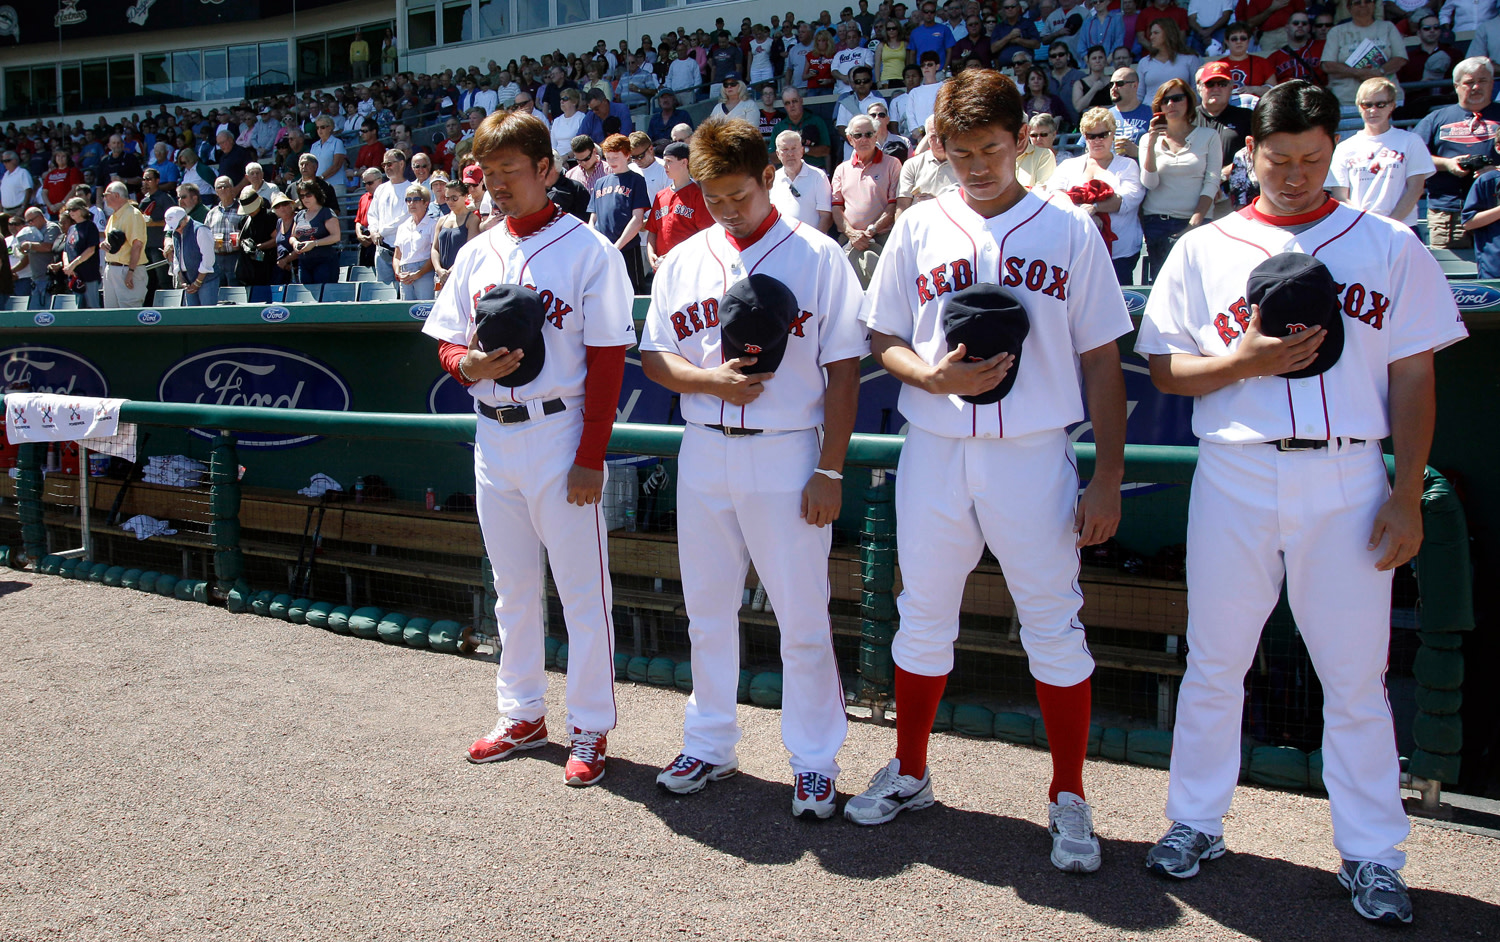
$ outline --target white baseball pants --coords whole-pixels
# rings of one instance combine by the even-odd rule
[[[1001,566],[1021,624],[1020,634],[1034,679],[1056,686],[1071,687],[1092,676],[1094,664],[1078,614],[1084,600],[1078,582],[1080,563],[1073,527],[1079,481],[1068,436],[1061,429],[1004,439],[947,438],[914,427],[908,430],[897,470],[896,493],[898,559],[904,588],[896,601],[901,621],[891,647],[896,664],[913,675],[938,676],[951,673],[964,587],[987,542]]]
[[[1402,868],[1406,856],[1395,848],[1410,831],[1400,798],[1398,757],[1384,679],[1388,658],[1392,573],[1374,569],[1381,550],[1366,549],[1374,518],[1390,491],[1378,442],[1311,451],[1281,453],[1271,444],[1228,445],[1201,442],[1189,507],[1187,571],[1189,615],[1187,668],[1178,699],[1166,817],[1212,835],[1220,835],[1239,773],[1244,680],[1285,578],[1290,605],[1322,686],[1324,698],[1323,776],[1330,798],[1335,845],[1343,857]]]
[[[683,752],[716,766],[732,760],[740,734],[735,715],[739,670],[739,612],[749,564],[752,559],[774,609],[780,633],[783,680],[782,735],[794,773],[815,772],[834,778],[840,771],[835,757],[848,732],[844,696],[832,643],[828,562],[833,528],[811,526],[800,517],[801,494],[820,457],[819,433],[812,429],[733,438],[690,424],[685,431],[680,454],[677,497],[679,553],[690,638],[693,691],[686,708]]]
[[[475,461],[477,513],[494,575],[497,602],[495,611],[501,645],[496,685],[499,713],[520,720],[534,721],[545,715],[544,578],[541,550],[545,546],[562,605],[568,634],[567,704],[569,725],[599,733],[615,727],[612,597],[606,529],[600,504],[581,507],[567,503],[567,474],[572,467],[582,428],[581,403],[570,402],[567,411],[542,417],[539,408],[529,422],[506,426],[481,416],[477,419]]]

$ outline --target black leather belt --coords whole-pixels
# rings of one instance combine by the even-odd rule
[[[732,427],[728,427],[721,425],[704,425],[707,429],[719,432],[726,437],[747,437],[761,434],[765,430],[759,429],[755,429]]]
[[[1322,440],[1295,438],[1287,438],[1271,442],[1279,452],[1289,452],[1319,450],[1327,448],[1330,444],[1330,440]],[[1367,440],[1355,438],[1336,438],[1331,441],[1337,443],[1341,442],[1348,445],[1362,444]]]
[[[476,405],[479,414],[485,417],[496,421],[503,425],[516,424],[527,422],[531,416],[527,406],[510,406],[497,408],[478,401]],[[542,404],[542,415],[552,415],[566,410],[566,405],[562,399],[552,399]]]

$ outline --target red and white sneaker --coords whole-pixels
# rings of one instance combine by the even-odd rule
[[[584,731],[576,728],[572,729],[570,755],[565,768],[565,781],[568,786],[583,787],[595,784],[602,779],[605,773],[607,738],[605,733]]]
[[[468,750],[468,758],[471,763],[486,763],[504,759],[518,752],[539,748],[548,743],[548,735],[544,718],[533,721],[516,720],[503,716],[493,731],[488,735],[475,741]]]

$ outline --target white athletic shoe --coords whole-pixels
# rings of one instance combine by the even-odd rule
[[[794,779],[794,795],[792,805],[792,815],[797,818],[812,817],[823,821],[832,817],[836,808],[836,791],[833,779],[816,772],[804,772],[796,775]]]
[[[929,770],[919,779],[899,773],[899,760],[894,759],[874,775],[868,788],[862,793],[849,799],[845,804],[844,817],[852,822],[863,825],[876,825],[888,822],[904,810],[915,810],[931,806],[934,802]]]
[[[722,765],[714,765],[684,754],[679,754],[656,778],[657,784],[665,790],[678,795],[693,794],[702,790],[712,781],[717,781],[735,774],[738,770],[737,757]]]
[[[1091,873],[1097,871],[1102,863],[1100,844],[1094,832],[1091,809],[1087,802],[1077,795],[1069,792],[1063,792],[1058,794],[1058,801],[1049,805],[1049,828],[1052,839],[1051,861],[1060,871],[1076,873]]]

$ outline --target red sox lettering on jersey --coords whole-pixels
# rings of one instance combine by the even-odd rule
[[[1391,299],[1377,290],[1366,288],[1362,283],[1335,284],[1343,300],[1343,312],[1348,317],[1363,323],[1377,330],[1383,329],[1391,304]],[[1233,346],[1235,341],[1248,328],[1251,315],[1248,301],[1242,296],[1229,305],[1228,311],[1216,314],[1212,322],[1221,339],[1226,345]]]
[[[556,295],[549,289],[538,289],[535,285],[528,283],[522,286],[537,291],[545,309],[547,322],[559,330],[564,327],[564,318],[574,310],[573,306],[565,302],[560,295]],[[477,305],[480,298],[487,292],[497,285],[489,284],[482,289],[472,294],[472,305]],[[474,307],[470,307],[470,318],[472,322]]]
[[[719,326],[718,316],[719,302],[718,298],[707,298],[700,301],[694,301],[671,315],[671,323],[679,341],[687,339],[697,332]],[[801,310],[793,320],[789,328],[790,335],[799,338],[805,337],[806,324],[813,316],[813,312]],[[760,352],[746,347],[747,352],[753,353]]]
[[[1066,301],[1069,272],[1063,267],[1049,264],[1046,260],[1009,256],[1002,264],[999,283],[1006,287],[1022,287],[1049,295],[1060,301]],[[924,304],[951,292],[962,290],[974,284],[974,273],[970,258],[959,258],[951,262],[931,268],[927,273],[918,275],[915,282],[919,302]]]

